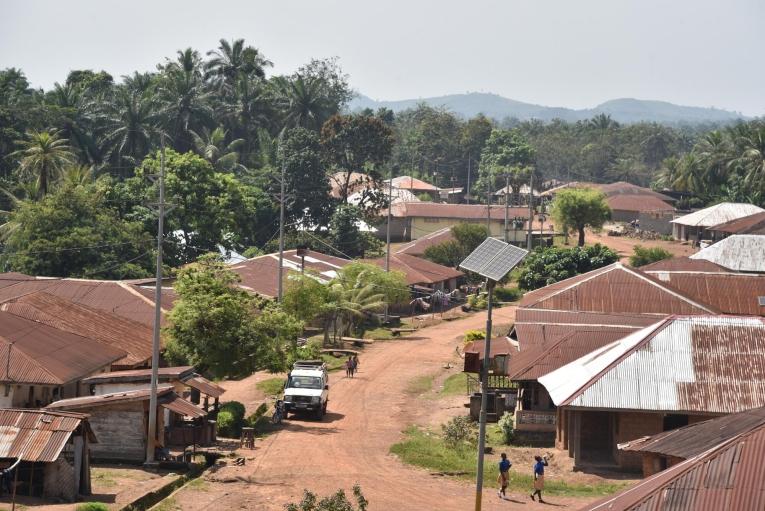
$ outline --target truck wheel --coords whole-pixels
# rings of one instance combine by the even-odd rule
[[[316,419],[320,421],[323,419],[324,414],[325,410],[324,407],[321,407],[317,410],[316,415]]]

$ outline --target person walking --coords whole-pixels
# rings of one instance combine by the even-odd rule
[[[353,357],[351,357],[351,378],[353,378],[355,374],[357,367],[357,362],[355,358]]]
[[[352,377],[352,372],[353,364],[352,357],[349,356],[348,360],[345,362],[346,376],[348,378]]]
[[[352,358],[353,359],[354,367],[354,372],[358,371],[359,363],[358,355],[354,354]]]
[[[506,498],[506,489],[509,484],[509,470],[512,464],[507,458],[506,453],[501,453],[501,459],[499,463],[499,470],[498,483],[500,487],[498,491],[498,497],[503,499]]]
[[[534,464],[533,471],[534,480],[533,487],[533,491],[530,495],[531,500],[535,500],[535,495],[538,495],[540,504],[545,502],[542,497],[542,492],[544,488],[544,471],[546,466],[548,466],[547,456],[541,457],[537,455],[535,458],[536,463]]]

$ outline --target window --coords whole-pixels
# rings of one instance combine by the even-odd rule
[[[294,376],[289,378],[288,386],[289,388],[306,389],[323,389],[322,378],[318,377],[304,376]]]

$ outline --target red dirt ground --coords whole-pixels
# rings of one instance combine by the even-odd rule
[[[433,413],[406,390],[408,384],[419,375],[438,373],[446,362],[454,362],[455,336],[460,332],[485,326],[485,313],[419,330],[413,339],[379,343],[369,346],[360,358],[360,370],[356,378],[348,379],[338,373],[332,373],[329,410],[322,423],[306,419],[289,419],[281,431],[257,443],[255,451],[241,451],[249,459],[244,467],[226,466],[208,478],[203,488],[185,488],[173,496],[176,507],[183,510],[222,509],[282,510],[285,503],[300,500],[304,487],[324,496],[342,488],[349,492],[354,483],[360,484],[372,510],[462,510],[474,508],[474,491],[469,483],[431,475],[426,471],[405,465],[389,452],[390,446],[402,438],[402,430],[414,423],[423,423]],[[518,502],[500,501],[490,486],[484,493],[484,509],[530,509],[539,505],[517,495],[512,498]],[[561,507],[576,508],[584,504],[587,499],[550,497],[551,503]],[[514,316],[514,308],[508,307],[496,310],[495,323],[511,323]],[[247,381],[236,384],[240,388]]]

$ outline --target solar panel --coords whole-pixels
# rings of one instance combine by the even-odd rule
[[[517,266],[529,252],[525,250],[503,242],[494,238],[488,238],[478,247],[459,265],[462,269],[474,272],[495,281],[499,281],[516,266]]]
[[[508,244],[481,270],[480,274],[494,281],[499,281],[525,258],[528,252],[518,247]]]
[[[482,268],[488,264],[497,254],[500,251],[505,247],[505,243],[495,238],[490,237],[483,241],[467,258],[460,263],[460,268],[480,274]]]

